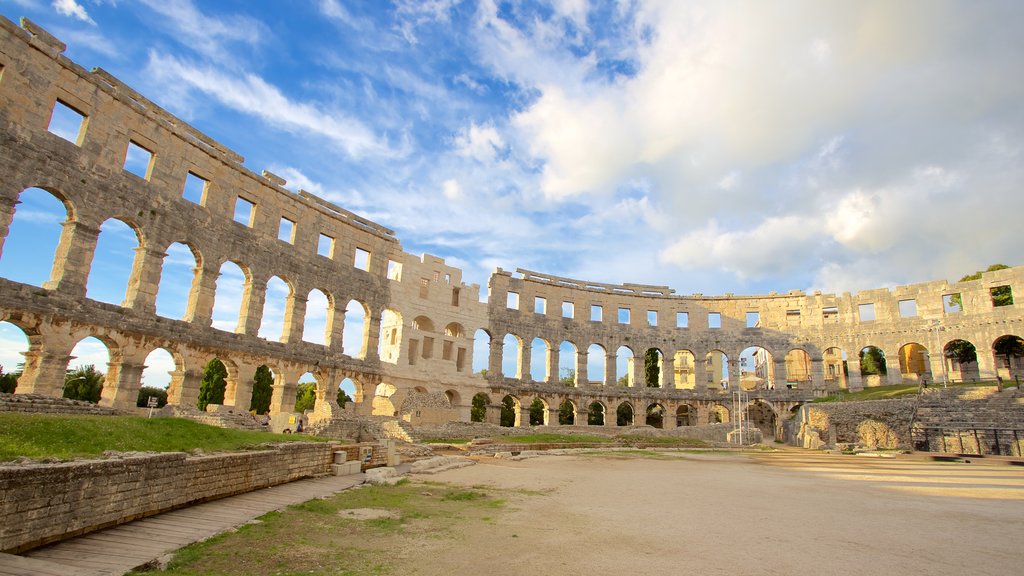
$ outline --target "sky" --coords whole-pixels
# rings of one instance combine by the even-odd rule
[[[982,2],[652,1],[316,0],[285,2],[249,0],[0,0],[0,13],[13,20],[25,15],[68,44],[67,55],[86,68],[102,67],[163,107],[244,156],[246,168],[282,175],[292,190],[305,189],[395,230],[406,252],[434,254],[463,269],[466,281],[484,286],[494,268],[522,268],[590,281],[668,285],[681,294],[756,294],[797,289],[840,293],[962,276],[996,263],[1022,265],[1018,227],[1024,210],[1024,2]]]

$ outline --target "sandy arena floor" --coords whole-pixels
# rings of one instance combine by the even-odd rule
[[[468,486],[481,485],[544,492],[539,495],[512,498],[512,512],[500,514],[500,521],[467,529],[453,553],[407,567],[405,573],[426,575],[483,574],[490,576],[531,574],[586,575],[622,574],[861,575],[1000,575],[1020,573],[1024,552],[1024,468],[1005,465],[938,463],[924,461],[788,452],[762,455],[685,454],[669,459],[628,459],[587,456],[546,456],[519,461],[486,460],[477,465],[423,478]]]

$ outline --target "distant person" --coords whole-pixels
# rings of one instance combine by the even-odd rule
[[[296,429],[296,433],[303,433],[304,429],[302,420],[301,419],[297,421]]]

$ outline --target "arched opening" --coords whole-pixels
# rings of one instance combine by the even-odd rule
[[[209,404],[219,405],[223,404],[227,391],[229,375],[228,367],[223,361],[218,358],[212,358],[204,367],[203,375],[196,407],[201,411],[205,411]]]
[[[303,324],[303,331],[302,340],[307,342],[324,345],[328,342],[329,336],[328,330],[331,305],[327,294],[318,289],[313,289],[308,293]]]
[[[865,387],[871,387],[880,386],[884,380],[887,373],[886,361],[884,352],[880,348],[873,346],[865,346],[859,353],[859,357],[861,374]]]
[[[934,378],[931,374],[928,350],[923,346],[917,343],[912,342],[904,345],[898,350],[899,367],[902,380],[908,380],[912,382],[918,382],[925,381],[934,382]]]
[[[163,348],[156,348],[149,353],[144,362],[145,367],[142,372],[141,383],[143,388],[149,388],[158,389],[164,391],[164,403],[166,403],[166,390],[170,383],[171,377],[171,373],[181,368],[175,360],[172,354],[167,350]]]
[[[777,417],[772,407],[767,402],[757,399],[749,403],[747,410],[747,416],[752,424],[761,431],[764,440],[773,440],[775,436]]]
[[[399,362],[402,339],[402,316],[398,311],[388,308],[383,310],[381,317],[378,354],[381,361],[396,364]]]
[[[157,314],[164,317],[181,320],[185,319],[188,313],[190,297],[200,267],[199,258],[194,250],[184,243],[173,243],[166,250],[161,266],[161,273],[158,291],[155,304]]]
[[[316,390],[318,385],[318,381],[312,372],[305,372],[299,377],[296,390],[294,412],[299,413],[303,413],[314,409],[316,401]],[[296,432],[301,431],[297,428],[300,424],[301,420],[296,420]]]
[[[692,352],[688,350],[677,350],[674,355],[674,384],[676,389],[694,389],[696,385],[695,366],[695,358]]]
[[[520,426],[520,421],[521,405],[520,401],[517,397],[510,395],[505,395],[502,400],[500,415],[500,426],[505,427],[516,427]]]
[[[588,406],[587,417],[587,422],[589,426],[605,426],[605,406],[599,402],[595,401]]]
[[[81,400],[96,403],[100,400],[105,379],[111,356],[110,351],[106,344],[97,338],[90,336],[79,341],[72,350],[66,373],[64,386],[63,397],[76,400]]]
[[[478,393],[473,396],[471,401],[470,418],[471,422],[485,422],[487,415],[487,409],[490,404],[490,399],[485,393]]]
[[[802,388],[809,389],[812,384],[811,356],[803,349],[792,349],[787,354],[785,358],[786,382],[788,388]],[[775,386],[775,381],[767,382],[768,389],[773,389]]]
[[[564,386],[573,387],[577,387],[577,348],[572,342],[566,341],[562,341],[559,346],[559,363],[558,367],[559,383]]]
[[[354,358],[364,358],[366,353],[367,334],[368,324],[366,320],[369,312],[363,303],[353,299],[348,302],[345,309],[342,352]]]
[[[244,271],[236,262],[226,261],[221,265],[219,275],[216,281],[212,326],[221,330],[232,332],[239,330],[239,324],[241,305],[248,278]]]
[[[648,406],[646,410],[646,417],[645,421],[646,425],[651,426],[658,429],[662,429],[664,426],[664,419],[665,411],[664,407],[660,404],[655,403]]]
[[[695,425],[697,416],[696,411],[692,406],[685,404],[678,407],[676,411],[676,427],[691,426]]]
[[[606,369],[605,371],[606,352],[605,348],[599,344],[594,343],[589,346],[587,352],[587,374],[589,383],[595,383],[602,386],[606,380]]]
[[[532,426],[544,426],[548,425],[548,405],[546,401],[539,397],[535,397],[529,407],[529,424]]]
[[[38,188],[28,188],[20,193],[13,218],[6,238],[0,238],[2,249],[0,253],[0,276],[10,280],[36,286],[41,286],[50,280],[55,266],[54,258],[61,240],[64,223],[71,220],[71,212],[60,199],[48,191]]]
[[[720,404],[715,404],[710,408],[709,417],[710,423],[725,423],[729,422],[729,410]]]
[[[491,336],[489,332],[481,328],[476,330],[474,334],[474,339],[472,365],[473,373],[486,375],[490,360]]]
[[[633,425],[634,421],[634,411],[632,405],[628,402],[623,402],[616,408],[616,426],[620,427]]]
[[[841,349],[837,347],[829,347],[823,353],[823,363],[824,379],[829,389],[848,389],[848,365],[846,353]]]
[[[764,347],[752,346],[744,349],[739,355],[739,374],[741,390],[767,389],[774,388],[775,376],[775,369],[772,355]]]
[[[954,382],[967,382],[980,380],[980,373],[977,361],[977,350],[973,343],[962,339],[955,339],[946,344],[943,350],[943,355],[946,362],[948,378]]]
[[[112,218],[107,220],[101,225],[87,280],[87,297],[102,302],[123,306],[134,263],[136,252],[140,245],[140,237],[137,230],[120,220]]]
[[[727,355],[723,352],[719,350],[713,350],[705,355],[705,361],[706,384],[709,389],[728,389],[729,385],[729,360]]]
[[[382,382],[376,386],[372,403],[372,415],[377,416],[397,416],[397,411],[391,399],[391,397],[397,392],[397,388],[392,384],[386,382]]]
[[[571,401],[565,398],[559,406],[558,417],[558,423],[561,425],[574,425],[575,421],[576,405]]]
[[[665,379],[663,369],[664,364],[662,351],[657,348],[650,348],[645,351],[644,360],[644,382],[646,387],[653,388],[660,388],[664,386]]]
[[[501,369],[502,367],[502,376],[507,377],[513,377],[518,379],[522,377],[521,366],[522,362],[521,353],[521,349],[522,343],[519,337],[513,334],[506,334],[503,340]]]
[[[273,276],[268,280],[258,336],[271,341],[284,341],[286,335],[284,331],[286,310],[288,303],[293,298],[293,288],[289,283],[277,276]]]
[[[992,351],[997,377],[1010,380],[1024,372],[1024,340],[1015,335],[1004,335],[993,342]]]
[[[616,381],[617,385],[625,387],[631,387],[635,385],[634,376],[634,365],[635,359],[632,349],[623,345],[616,350]]]
[[[350,404],[361,402],[361,395],[358,391],[356,384],[351,378],[345,377],[339,384],[336,396],[336,401],[340,408],[350,407]]]
[[[24,331],[16,325],[5,321],[0,323],[0,393],[15,393],[18,379],[23,371],[25,353],[29,351],[30,342]]]
[[[422,332],[434,332],[434,325],[431,319],[425,316],[421,315],[414,318],[413,323],[413,329]]]
[[[456,322],[452,322],[447,325],[445,329],[445,336],[458,339],[463,337],[464,333],[464,329],[462,325]]]
[[[532,380],[539,382],[547,382],[549,375],[548,371],[550,352],[550,347],[547,341],[538,337],[533,339],[531,343],[531,350],[530,375]]]
[[[450,389],[446,390],[444,394],[448,401],[449,407],[456,408],[462,405],[461,396],[456,390]]]

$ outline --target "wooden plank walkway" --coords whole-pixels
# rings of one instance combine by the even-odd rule
[[[322,496],[327,496],[363,483],[364,474],[336,477],[332,476],[298,481],[188,507],[87,534],[27,552],[22,556],[0,554],[0,576],[120,576],[135,568],[153,561],[181,547],[202,540],[244,524],[266,513]]]

